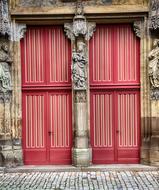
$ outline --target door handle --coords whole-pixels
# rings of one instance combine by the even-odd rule
[[[120,131],[121,130],[116,130],[116,133],[119,133]]]
[[[51,131],[48,131],[49,136],[53,135],[51,134],[55,135],[55,133]]]

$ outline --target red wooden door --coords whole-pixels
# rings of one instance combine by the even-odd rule
[[[71,86],[70,72],[71,54],[71,46],[69,41],[65,38],[62,27],[58,26],[50,27],[40,28],[41,27],[28,28],[25,38],[21,42],[22,75],[22,109],[23,117],[22,115],[23,127],[23,142],[24,164],[71,164],[72,133],[72,124],[71,117],[72,119]]]
[[[140,118],[139,90],[140,86],[139,77],[139,70],[140,66],[139,61],[139,41],[134,34],[130,25],[124,24],[126,25],[99,25],[89,45],[89,54],[90,76],[91,102],[90,106],[91,114],[91,143],[93,151],[93,163],[97,163],[101,164],[108,163],[139,163],[140,135]]]

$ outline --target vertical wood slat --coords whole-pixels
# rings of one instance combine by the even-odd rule
[[[112,133],[113,127],[113,118],[112,113],[113,115],[112,108],[112,94],[103,93],[101,94],[93,94],[93,92],[91,97],[92,99],[92,105],[91,109],[93,114],[93,147],[112,147],[113,145],[113,131]]]
[[[70,121],[71,115],[70,116],[71,112],[69,107],[71,106],[70,95],[69,93],[67,94],[50,94],[49,98],[50,100],[50,112],[49,110],[51,125],[50,124],[50,129],[53,133],[51,136],[51,148],[60,148],[64,147],[69,148],[71,144],[70,133],[71,119]]]
[[[26,148],[33,148],[31,149],[40,148],[44,148],[45,146],[45,142],[44,123],[44,101],[44,96],[39,94],[40,95],[30,95],[26,94],[25,97],[25,122],[26,120],[25,126],[26,140],[25,145],[26,143]]]

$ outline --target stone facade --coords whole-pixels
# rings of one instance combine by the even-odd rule
[[[76,10],[76,15],[81,14],[88,20],[84,20],[85,28],[83,32],[76,24],[76,30],[72,30],[75,25],[75,20],[73,20],[76,8],[76,2],[72,0],[68,1],[56,0],[55,1],[45,0],[41,1],[31,0],[26,1],[22,0],[11,0],[9,6],[6,0],[2,0],[0,4],[1,13],[0,28],[0,79],[1,83],[0,98],[0,165],[22,164],[23,159],[21,142],[22,124],[22,109],[21,101],[22,97],[21,82],[21,69],[20,46],[20,40],[23,36],[27,24],[47,24],[57,23],[65,25],[65,29],[67,36],[71,39],[73,46],[72,60],[73,62],[72,74],[74,87],[73,92],[73,101],[75,125],[74,128],[74,137],[73,160],[75,166],[86,166],[91,164],[91,148],[89,142],[89,92],[88,75],[87,42],[93,34],[95,27],[95,22],[100,23],[110,23],[110,21],[116,23],[127,22],[134,23],[134,30],[136,34],[140,39],[140,71],[141,91],[140,90],[141,101],[141,163],[159,165],[159,129],[158,122],[159,114],[158,71],[158,37],[156,32],[150,29],[149,16],[152,12],[149,13],[149,7],[150,1],[146,0],[93,0],[83,1],[84,9],[84,13]],[[82,130],[78,126],[83,126]],[[82,120],[78,119],[82,116]]]

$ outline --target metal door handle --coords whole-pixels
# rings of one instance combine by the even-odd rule
[[[52,134],[56,134],[54,132],[50,131],[48,131],[49,136],[51,136]]]
[[[117,130],[116,129],[116,133],[119,133],[121,131]]]

